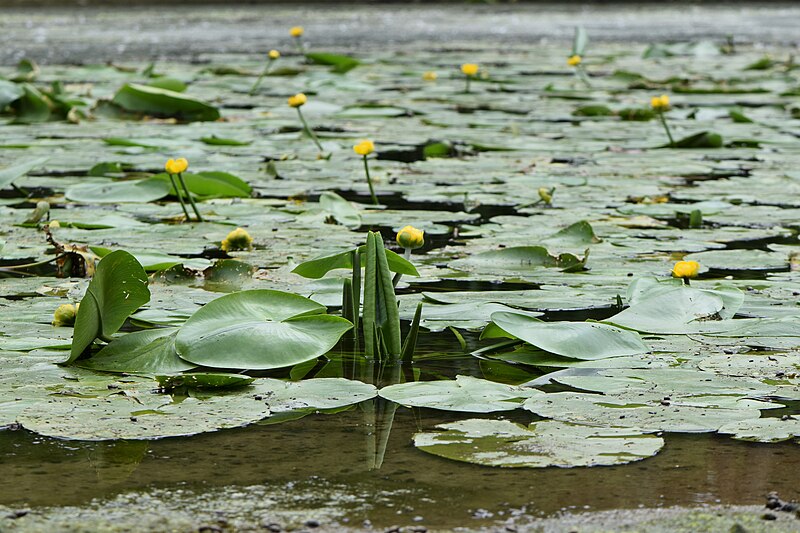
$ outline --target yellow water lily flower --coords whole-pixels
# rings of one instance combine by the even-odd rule
[[[540,187],[537,192],[542,202],[548,205],[552,205],[552,197],[553,189],[545,187]]]
[[[303,93],[299,93],[295,95],[288,98],[288,104],[290,107],[297,108],[302,106],[307,103],[307,96]]]
[[[237,250],[247,250],[252,247],[253,239],[245,229],[239,227],[232,231],[231,231],[221,243],[221,249],[226,252]]]
[[[166,162],[165,167],[167,173],[172,174],[180,174],[184,172],[188,169],[189,164],[186,158],[179,158],[177,159],[170,159]]]
[[[353,146],[353,149],[355,153],[362,156],[366,156],[374,152],[374,143],[370,140],[364,140],[359,143]]]
[[[461,72],[467,76],[472,77],[478,74],[479,68],[478,64],[467,63],[461,65]]]
[[[672,272],[673,277],[686,279],[689,278],[693,278],[697,276],[701,265],[696,261],[679,261],[674,266]]]
[[[281,55],[279,51],[274,49],[268,52],[268,55],[269,59],[275,60],[279,58]]]
[[[651,107],[658,111],[663,111],[667,109],[670,104],[670,100],[668,95],[663,95],[659,96],[651,97]]]
[[[70,326],[74,325],[78,310],[79,304],[74,305],[72,304],[62,304],[55,310],[52,324],[57,327]]]
[[[422,247],[424,244],[424,231],[418,229],[409,225],[402,228],[397,234],[396,240],[399,245],[404,248],[413,250]]]
[[[304,33],[304,28],[301,26],[293,26],[295,27],[290,28],[289,32],[292,37],[297,38],[301,37]]]
[[[433,71],[425,71],[422,76],[423,80],[430,81],[435,81],[438,77],[437,73]]]
[[[567,64],[574,67],[580,65],[582,61],[582,59],[580,55],[574,54],[576,55],[573,55],[567,59]]]

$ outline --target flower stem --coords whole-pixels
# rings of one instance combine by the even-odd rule
[[[255,94],[261,83],[264,77],[268,74],[270,70],[274,60],[270,59],[262,72],[259,76],[254,84],[251,89],[249,93],[251,96]]]
[[[364,165],[367,181],[369,188],[372,201],[374,205],[379,205],[378,200],[374,191],[373,185],[370,174],[368,164],[367,156],[365,155],[363,158]]]
[[[659,110],[658,114],[661,122],[664,128],[669,140],[669,147],[673,147],[675,144],[663,111]]]
[[[191,220],[183,199],[181,191],[178,187],[173,174],[169,173],[169,176],[173,190],[174,190],[177,197],[187,220]]]
[[[320,152],[324,152],[324,151],[316,135],[313,131],[309,126],[302,113],[299,106],[297,108],[297,112],[306,133],[310,136]]]
[[[465,78],[465,93],[470,93],[470,86],[471,76],[467,75]]]
[[[178,178],[181,184],[181,186],[184,190],[188,198],[194,212],[197,218],[197,222],[203,222],[203,219],[198,210],[192,195],[191,195],[182,175],[182,173],[178,173]]]

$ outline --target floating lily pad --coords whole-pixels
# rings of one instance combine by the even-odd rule
[[[428,453],[453,460],[489,466],[512,468],[576,467],[617,465],[642,460],[655,455],[665,445],[662,438],[632,430],[590,427],[554,421],[543,421],[534,423],[527,427],[507,421],[478,419],[472,419],[437,426],[438,431],[417,433],[414,437],[414,443],[417,448]]]
[[[511,386],[466,376],[457,376],[455,380],[410,382],[388,386],[381,389],[378,394],[384,398],[409,407],[421,407],[462,412],[477,412],[484,413],[517,409],[526,398],[543,393],[534,389]]]
[[[509,337],[520,339],[543,350],[559,355],[579,359],[598,359],[639,354],[647,352],[648,348],[636,333],[600,323],[574,322],[562,322],[550,323],[540,321],[532,317],[516,313],[500,312],[491,315],[492,323]],[[494,330],[493,336],[504,334]]]

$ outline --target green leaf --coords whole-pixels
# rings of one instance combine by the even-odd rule
[[[520,271],[528,271],[538,267],[560,268],[566,272],[582,270],[588,257],[588,249],[583,259],[569,253],[563,253],[557,256],[553,255],[545,248],[541,246],[517,246],[480,253],[466,258],[453,261],[448,265],[459,270],[488,270],[504,269]]]
[[[11,81],[0,79],[0,112],[8,106],[8,105],[22,97],[25,93],[24,89],[19,85]]]
[[[194,366],[179,358],[175,350],[175,339],[177,332],[177,328],[160,328],[130,333],[125,335],[113,341],[90,358],[76,361],[77,366],[101,371],[127,373],[174,373],[192,369]]]
[[[102,183],[90,183],[78,184],[68,188],[65,192],[65,197],[72,201],[90,204],[148,203],[163,198],[169,194],[171,189],[169,182],[154,178],[133,180],[113,181]]]
[[[351,70],[361,64],[358,60],[352,57],[344,55],[322,52],[318,52],[314,53],[306,53],[305,57],[313,63],[332,66],[331,71],[337,73],[345,73]]]
[[[321,278],[328,272],[335,269],[345,269],[352,270],[353,266],[352,261],[352,249],[347,251],[330,254],[326,254],[304,262],[293,269],[292,272],[304,277],[312,279],[317,279]],[[389,250],[385,250],[385,253],[389,268],[393,272],[407,275],[420,276],[415,266],[401,256]],[[365,265],[363,257],[366,252],[366,246],[363,245],[357,248],[359,255],[362,256],[361,265]]]
[[[645,353],[649,350],[637,333],[599,323],[577,322],[543,322],[529,316],[516,313],[498,312],[491,315],[492,322],[507,333],[539,348],[555,354],[577,359],[590,360]]]
[[[187,88],[187,84],[180,80],[166,77],[158,77],[149,81],[146,86],[158,88],[180,93],[184,92]]]
[[[325,315],[325,307],[295,294],[271,290],[249,290],[223,296],[207,304],[193,315],[180,329],[176,341],[176,349],[181,358],[195,364],[218,368],[263,369],[279,368],[294,365],[323,355],[335,346],[341,336],[353,326],[350,322],[342,318]]]
[[[326,191],[321,194],[319,201],[320,207],[332,216],[340,224],[350,229],[356,229],[361,226],[362,220],[360,211],[351,203],[334,192]]]
[[[380,389],[379,396],[408,407],[421,407],[461,412],[485,413],[517,409],[525,399],[535,395],[544,393],[535,389],[512,386],[467,376],[460,375],[453,380],[411,382],[393,385]]]
[[[20,163],[0,169],[0,189],[2,189],[13,183],[19,178],[24,176],[32,170],[44,164],[50,158],[42,157]]]
[[[63,363],[72,363],[99,337],[107,338],[116,333],[130,315],[150,300],[150,293],[147,284],[147,275],[142,267],[130,253],[120,250],[111,253],[100,261],[79,308],[76,320],[70,357]]]
[[[668,144],[661,147],[668,148],[700,149],[707,148],[721,148],[723,145],[723,139],[721,135],[713,132],[704,131],[678,140],[671,146]]]
[[[385,354],[391,358],[400,358],[402,351],[400,329],[400,323],[393,283],[381,237],[379,233],[369,232],[367,238],[364,281],[363,327],[365,342],[365,355],[378,358]]]
[[[220,114],[217,108],[206,103],[174,91],[136,84],[125,84],[113,97],[112,102],[126,110],[161,117],[172,117],[187,121],[213,121],[220,118]]]
[[[585,106],[580,106],[573,111],[572,114],[574,116],[587,116],[591,117],[598,116],[611,116],[615,114],[609,107],[602,105],[587,105]]]
[[[13,123],[29,124],[49,121],[51,112],[50,107],[46,98],[41,92],[32,85],[25,83],[22,86],[23,92],[22,96],[11,103],[11,108],[15,115]]]
[[[232,174],[224,172],[208,171],[207,172],[189,173],[184,173],[183,177],[190,192],[194,195],[203,198],[233,198],[237,197],[246,198],[251,196],[252,187],[240,178]],[[165,173],[161,173],[154,176],[150,179],[158,180],[170,184],[169,175]],[[175,191],[170,189],[170,194],[175,195]]]
[[[246,146],[250,145],[254,141],[241,141],[234,139],[217,137],[215,134],[211,136],[201,137],[200,140],[204,143],[209,145],[222,146]]]
[[[656,454],[664,445],[664,439],[632,429],[599,428],[552,421],[536,422],[527,427],[503,420],[471,419],[435,426],[439,431],[417,433],[414,437],[414,445],[421,450],[444,458],[487,466],[512,468],[529,467],[537,468],[554,467],[570,468],[575,467],[619,465],[645,459]]]

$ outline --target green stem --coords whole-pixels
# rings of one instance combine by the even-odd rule
[[[373,185],[370,174],[368,164],[367,156],[365,155],[363,158],[365,172],[369,188],[372,201],[374,205],[379,205],[378,200],[374,191]]]
[[[16,190],[17,192],[26,197],[30,197],[30,192],[25,189],[19,186],[12,182],[11,184],[12,188]]]
[[[392,281],[393,287],[396,287],[400,280],[402,276],[402,273],[397,272],[394,277]],[[410,248],[404,248],[404,258],[408,261],[410,261],[412,249]]]
[[[320,152],[324,152],[324,151],[316,135],[313,131],[309,126],[304,117],[301,111],[300,107],[297,107],[297,112],[306,133],[310,136]]]
[[[181,186],[185,192],[188,198],[194,212],[199,222],[203,222],[203,219],[199,212],[194,200],[187,186],[181,173],[179,173],[178,176]]]
[[[471,76],[467,75],[466,74],[465,80],[466,78],[465,89],[465,93],[470,93],[470,86]]]
[[[669,147],[673,147],[675,144],[665,117],[663,110],[659,110],[658,114],[661,122],[664,128],[669,140]]]
[[[182,194],[176,183],[174,175],[170,173],[169,176],[173,190],[174,190],[177,197],[187,220],[190,220],[190,216],[183,200]]]
[[[251,96],[255,94],[263,79],[269,72],[274,61],[274,60],[270,58],[266,66],[252,87],[249,93]]]
[[[295,40],[295,44],[298,50],[298,51],[301,55],[305,55],[305,48],[301,37],[296,37]]]

